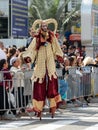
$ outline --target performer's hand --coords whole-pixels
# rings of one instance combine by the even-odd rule
[[[60,63],[64,63],[64,61],[63,57],[57,55],[57,57],[56,55],[57,59]]]
[[[24,57],[25,64],[26,63],[31,63],[31,59],[28,55],[27,57]]]

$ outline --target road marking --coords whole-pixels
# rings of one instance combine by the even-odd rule
[[[78,119],[83,120],[98,120],[98,117],[79,117]],[[77,119],[77,117],[75,118]]]
[[[65,117],[61,116],[63,117],[56,116],[58,117],[55,116],[53,119],[50,117],[42,117],[42,120],[79,120],[77,121],[82,120],[98,120],[98,117],[92,116],[94,117],[87,116],[89,117],[80,116],[79,118],[78,115],[77,116]],[[39,118],[33,117],[31,118],[34,119],[38,119],[39,121]]]
[[[89,111],[90,110],[94,111],[98,111],[98,110],[97,106],[96,108],[94,107],[90,107],[86,106],[88,107],[84,107],[74,108],[70,108],[73,110],[85,110]]]
[[[6,129],[11,128],[17,128],[21,126],[27,125],[33,122],[36,122],[34,121],[23,120],[21,121],[15,121],[8,123],[0,124],[0,129],[4,128],[8,128]]]
[[[72,120],[66,120],[62,121],[58,121],[51,123],[45,125],[45,124],[35,128],[29,129],[32,130],[46,130],[44,129],[49,130],[54,130],[61,127],[71,124],[77,122],[77,119],[76,121]]]
[[[83,130],[98,130],[98,124],[94,125]]]
[[[81,117],[83,116],[79,117],[77,116],[65,117],[61,116],[63,117],[56,116],[52,119],[51,117],[42,117],[42,121],[47,120],[51,121],[50,122],[46,124],[43,125],[42,123],[41,126],[39,126],[35,128],[31,128],[30,130],[40,130],[45,129],[50,130],[54,130],[61,127],[72,124],[73,123],[83,120],[98,120],[98,117]],[[10,122],[0,121],[0,130],[7,130],[13,128],[11,129],[16,128],[17,128],[33,123],[35,123],[39,121],[39,118],[35,117],[31,117],[33,118],[30,120],[30,116],[29,118],[25,119],[27,118],[20,120],[12,121]],[[95,129],[93,130],[98,130],[98,125],[96,125],[91,127],[87,129],[84,130],[91,130]],[[59,121],[56,120],[61,120]]]

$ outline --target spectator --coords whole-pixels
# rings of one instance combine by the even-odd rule
[[[30,57],[27,57],[22,60],[24,61],[21,61],[21,66],[22,70],[30,70],[31,68],[31,61]]]
[[[27,39],[26,46],[27,49],[28,47],[32,41],[35,34],[35,33],[31,27],[29,30],[30,37]]]
[[[16,48],[9,48],[7,56],[8,65],[8,69],[10,69],[11,65],[10,64],[10,59],[13,57],[17,55],[17,53]]]
[[[25,98],[24,93],[24,73],[21,71],[20,66],[20,59],[17,57],[12,57],[10,61],[10,65],[11,65],[10,71],[16,73],[12,76],[14,77],[12,78],[17,80],[13,80],[13,88],[14,86],[15,90],[18,90],[18,98],[17,96],[18,100],[18,103],[20,103],[16,105],[20,108],[23,108],[18,112],[21,113],[25,112],[24,108],[21,107],[25,107],[27,105],[28,101],[27,102],[27,97]],[[26,103],[25,100],[23,100],[26,99]]]
[[[86,47],[84,46],[82,46],[81,51],[81,53],[80,51],[82,58],[83,56],[83,60],[86,56]]]
[[[67,47],[66,45],[61,45],[61,48],[64,54],[67,55],[68,52]]]
[[[67,95],[65,94],[67,94],[68,84],[65,77],[66,77],[66,74],[64,74],[68,71],[65,70],[65,66],[61,66],[63,65],[61,64],[60,63],[58,69],[61,70],[62,70],[61,76],[60,74],[59,77],[59,92],[61,96],[62,101],[61,102],[59,106],[59,108],[63,109],[66,108],[67,104],[66,99],[67,99]]]
[[[96,54],[95,61],[94,65],[95,64],[98,68],[98,54]]]
[[[75,54],[75,46],[69,46],[68,50],[68,54],[69,58],[70,56],[74,56]]]
[[[84,96],[84,99],[87,102],[87,106],[90,101],[89,101],[89,96],[91,94],[91,83],[90,80],[91,80],[91,74],[90,73],[87,73],[83,75],[82,82],[83,83],[83,87],[85,88],[83,89],[83,96]],[[83,61],[83,66],[89,66],[89,70],[91,70],[91,66],[96,66],[94,65],[94,59],[91,57],[88,56],[88,57],[85,57]],[[86,70],[86,68],[88,68],[88,67],[85,67],[85,71],[88,71],[88,69]]]
[[[6,118],[7,117],[3,116],[6,111],[6,110],[3,109],[9,109],[8,97],[7,93],[12,86],[12,79],[11,75],[8,71],[8,64],[6,60],[7,59],[4,59],[0,60],[0,71],[3,71],[1,72],[0,73],[3,73],[3,79],[4,80],[0,81],[0,107],[1,111],[0,109],[0,115],[4,117],[2,118]]]
[[[4,51],[4,46],[3,42],[0,41],[0,60],[3,59],[7,59],[6,53]]]

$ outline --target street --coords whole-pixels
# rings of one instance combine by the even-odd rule
[[[98,130],[98,62],[98,0],[0,0],[0,130]]]
[[[20,119],[10,120],[0,120],[0,130],[32,130],[46,130],[44,129],[51,130],[77,130],[98,130],[98,103],[93,102],[94,103],[90,103],[88,107],[80,107],[66,108],[65,110],[61,109],[57,110],[57,111],[54,118],[52,119],[50,114],[47,112],[43,112],[42,118],[41,122],[37,117],[32,116],[32,119],[28,116],[21,117]],[[96,102],[98,101],[98,97],[96,100]]]

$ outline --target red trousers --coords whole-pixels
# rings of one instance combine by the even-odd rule
[[[45,103],[46,98],[48,98],[50,102],[49,105],[50,103],[50,108],[55,107],[57,107],[57,105],[61,100],[61,98],[58,92],[58,79],[53,78],[53,75],[50,81],[49,77],[47,78],[45,77],[42,83],[39,83],[39,81],[34,82],[33,95],[33,106],[36,112],[37,111],[42,111],[43,107]]]

